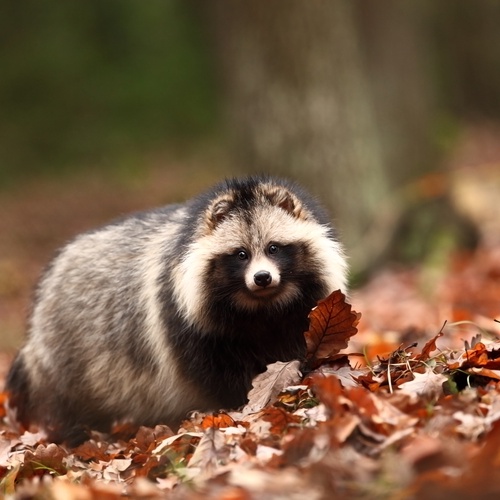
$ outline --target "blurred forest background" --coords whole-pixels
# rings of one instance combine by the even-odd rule
[[[0,328],[3,345],[17,345],[32,287],[41,268],[57,247],[74,234],[129,211],[187,198],[222,176],[253,172],[272,172],[298,178],[327,204],[347,246],[356,281],[388,261],[412,262],[444,258],[450,250],[498,240],[500,160],[500,3],[493,0],[332,1],[224,0],[88,0],[84,2],[62,2],[55,0],[3,0],[0,5]]]

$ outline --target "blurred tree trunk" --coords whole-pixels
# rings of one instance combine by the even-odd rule
[[[389,0],[370,4],[360,0],[314,1],[290,0],[286,2],[275,0],[214,0],[205,11],[211,22],[221,74],[229,128],[236,157],[244,170],[292,175],[311,187],[329,206],[355,267],[367,267],[379,256],[384,254],[403,209],[401,196],[395,195],[402,186],[432,169],[437,152],[428,136],[431,127],[433,98],[424,63],[428,55],[422,23],[426,2]]]
[[[498,121],[500,117],[500,2],[489,0],[477,0],[473,2],[466,0],[445,0],[435,3],[434,30],[437,50],[436,59],[442,94],[442,98],[453,112],[461,117],[476,121],[485,119]]]
[[[436,108],[435,89],[430,63],[433,48],[429,37],[430,27],[428,20],[432,13],[425,0],[408,0],[404,2],[397,0],[384,0],[380,2],[365,2],[361,0],[355,0],[358,32],[364,50],[366,73],[369,82],[377,127],[377,139],[382,145],[384,160],[384,169],[389,173],[392,186],[398,186],[427,173],[435,168],[437,156],[436,143],[433,137]]]

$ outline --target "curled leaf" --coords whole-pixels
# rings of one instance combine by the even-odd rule
[[[426,361],[431,358],[431,353],[435,351],[437,348],[436,343],[438,339],[442,336],[443,336],[443,332],[442,329],[440,330],[436,336],[435,336],[426,343],[420,354],[417,358],[421,361]]]

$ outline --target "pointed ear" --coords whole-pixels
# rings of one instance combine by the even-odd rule
[[[234,201],[233,197],[229,195],[225,195],[224,197],[221,197],[214,200],[207,210],[205,216],[206,222],[209,230],[212,231],[228,216],[233,207]]]
[[[285,188],[280,186],[268,186],[264,192],[265,196],[272,205],[280,208],[291,215],[297,218],[306,218],[302,204],[298,198]]]

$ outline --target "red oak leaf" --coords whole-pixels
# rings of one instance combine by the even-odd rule
[[[357,333],[357,325],[362,314],[351,311],[351,305],[345,302],[346,297],[339,289],[324,299],[318,302],[317,306],[313,309],[309,315],[310,323],[309,329],[305,334],[305,338],[307,347],[306,362],[307,368],[314,369],[337,354],[343,349],[347,347],[348,341],[350,337]]]

